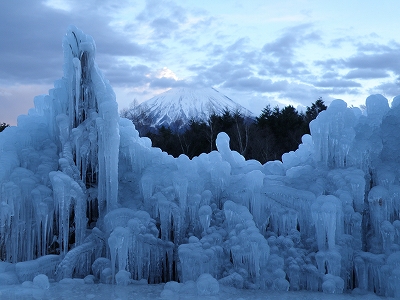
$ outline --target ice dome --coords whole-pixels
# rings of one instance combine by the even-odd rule
[[[229,148],[229,137],[222,132],[217,139],[218,150],[190,159],[183,155],[176,159],[159,149],[151,147],[151,140],[140,137],[130,120],[120,118],[114,92],[95,63],[95,43],[91,37],[71,25],[63,40],[64,58],[64,75],[46,95],[36,97],[30,113],[18,117],[18,126],[6,128],[0,135],[0,280],[10,283],[32,281],[46,287],[49,280],[66,281],[81,277],[86,281],[126,285],[133,281],[195,283],[202,293],[217,294],[220,285],[277,291],[302,290],[340,293],[353,290],[374,292],[380,296],[400,297],[400,136],[399,107],[396,100],[390,109],[387,99],[380,95],[367,97],[365,114],[348,106],[343,100],[336,100],[310,124],[311,135],[305,136],[297,151],[285,154],[281,161],[269,162],[264,165],[247,160]],[[168,288],[180,285],[171,283]]]

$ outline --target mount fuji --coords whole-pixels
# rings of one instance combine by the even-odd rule
[[[181,128],[191,120],[206,121],[211,114],[221,114],[226,110],[234,112],[238,111],[244,116],[252,118],[255,114],[213,88],[203,88],[199,89],[187,88],[173,88],[140,104],[135,108],[133,113],[143,112],[149,118],[150,126],[156,128],[161,126]]]

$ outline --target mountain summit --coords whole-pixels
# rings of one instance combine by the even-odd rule
[[[253,113],[223,94],[213,88],[204,88],[200,89],[186,88],[173,88],[144,102],[137,106],[134,110],[145,113],[151,123],[150,127],[158,127],[162,126],[171,127],[180,127],[186,124],[192,119],[204,121],[212,114],[221,114],[225,109],[233,112],[238,111],[247,116],[252,117]]]

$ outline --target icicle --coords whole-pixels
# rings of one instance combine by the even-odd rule
[[[118,254],[118,271],[125,270],[127,265],[128,251],[128,243],[129,233],[127,229],[122,227],[116,227],[113,231],[108,239],[108,243],[110,248],[111,256],[111,261],[112,275],[114,279],[115,273],[115,268],[116,258]]]
[[[370,208],[370,216],[373,229],[376,236],[380,236],[380,227],[382,222],[389,219],[390,212],[388,208],[389,194],[388,190],[382,186],[374,186],[370,191],[368,195],[368,201]]]
[[[336,276],[340,276],[341,270],[341,261],[342,257],[341,257],[340,253],[334,250],[330,250],[326,251],[318,251],[318,252],[315,257],[317,262],[319,272],[322,274],[330,274]]]
[[[392,250],[391,248],[394,241],[395,229],[393,225],[388,221],[383,221],[380,226],[380,231],[382,238],[383,243],[382,244],[383,251],[386,255],[390,255]]]
[[[60,232],[59,239],[59,243],[63,254],[66,254],[69,248],[70,218],[71,208],[76,212],[75,217],[75,233],[76,231],[75,241],[77,245],[81,244],[83,241],[86,224],[86,216],[84,208],[86,207],[85,197],[79,185],[68,176],[59,171],[49,173],[49,175],[53,186],[56,213],[58,216],[58,224]]]
[[[335,247],[335,239],[337,228],[343,228],[342,209],[341,204],[339,199],[331,195],[326,196],[319,196],[316,201],[311,207],[312,213],[312,217],[315,225],[317,236],[318,249],[321,251],[328,249],[333,250]],[[340,230],[342,233],[343,229]]]
[[[210,225],[212,211],[211,207],[207,205],[202,205],[204,206],[201,206],[198,212],[199,215],[200,223],[203,229],[203,233],[205,233],[209,227]]]
[[[175,175],[173,180],[173,184],[175,191],[176,194],[178,198],[180,209],[181,207],[182,211],[185,211],[187,206],[187,198],[188,180],[185,178],[183,178],[177,175]]]

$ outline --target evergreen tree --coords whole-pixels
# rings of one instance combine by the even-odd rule
[[[4,130],[6,128],[10,126],[10,125],[3,122],[4,123],[0,123],[0,132]]]
[[[311,107],[307,107],[305,117],[306,117],[306,121],[308,124],[317,117],[320,112],[327,109],[327,107],[322,99],[322,97],[320,97],[313,103],[312,103]]]
[[[255,159],[263,163],[272,160],[280,160],[282,155],[287,152],[296,150],[301,142],[302,135],[309,133],[309,124],[319,113],[327,108],[322,99],[320,98],[302,113],[298,112],[291,104],[281,109],[277,106],[273,108],[269,105],[265,107],[259,117],[254,120],[243,116],[240,111],[230,111],[226,109],[219,115],[215,113],[210,114],[207,121],[191,120],[183,132],[175,128],[181,127],[163,127],[156,129],[139,131],[140,135],[151,138],[153,145],[176,157],[183,153],[190,158],[216,150],[215,140],[219,132],[225,132],[229,135],[231,149],[238,152],[247,159]],[[146,122],[146,114],[142,114],[142,117],[125,115],[135,123],[136,129]]]
[[[189,127],[180,137],[181,144],[183,149],[184,149],[183,153],[190,157],[198,156],[202,153],[206,153],[210,151],[210,143],[208,139],[209,133],[208,135],[209,130],[208,126],[205,122],[192,119],[189,123]]]
[[[120,114],[121,117],[126,118],[132,121],[141,136],[146,136],[146,135],[150,130],[151,120],[148,114],[148,109],[145,105],[139,106],[138,102],[135,98],[134,101],[131,103],[129,108],[126,108],[121,111]]]
[[[268,104],[267,107],[263,110],[261,115],[257,119],[257,124],[265,134],[266,130],[272,137],[274,152],[273,159],[280,159],[283,154],[290,151],[296,150],[298,146],[301,142],[301,138],[304,133],[306,133],[306,125],[304,115],[300,113],[291,105],[286,106],[282,110],[277,106],[272,110]]]

